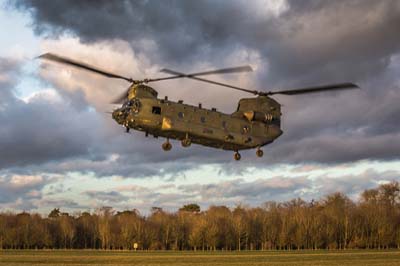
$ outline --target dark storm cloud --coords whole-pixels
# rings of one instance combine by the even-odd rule
[[[108,129],[105,124],[110,119],[106,115],[97,113],[92,109],[76,103],[80,93],[68,93],[58,94],[53,91],[40,91],[26,100],[22,100],[14,95],[18,78],[21,74],[18,70],[22,63],[12,59],[0,58],[0,121],[1,125],[0,130],[0,175],[20,174],[25,175],[48,173],[67,174],[71,172],[94,173],[99,176],[119,175],[129,177],[162,176],[172,179],[178,177],[180,172],[199,166],[189,161],[177,165],[169,163],[171,160],[180,159],[198,154],[202,149],[195,148],[190,155],[171,152],[168,160],[163,159],[163,154],[160,150],[161,140],[154,140],[142,141],[143,135],[139,133],[125,134],[122,128],[115,125]]]
[[[123,39],[129,42],[135,51],[142,53],[156,63],[167,66],[178,66],[183,69],[190,68],[195,61],[207,62],[219,66],[239,50],[254,51],[260,55],[261,62],[257,78],[259,89],[265,90],[277,87],[291,87],[323,84],[331,82],[350,81],[359,83],[363,89],[359,91],[307,96],[278,97],[283,104],[283,116],[284,135],[273,144],[264,148],[268,163],[286,163],[310,161],[333,163],[363,159],[375,159],[382,160],[399,158],[400,132],[398,125],[400,118],[399,100],[400,94],[398,74],[400,70],[400,35],[397,30],[400,23],[400,1],[353,0],[349,1],[288,1],[286,9],[277,14],[267,11],[266,5],[261,2],[235,1],[44,1],[26,0],[9,3],[19,9],[29,11],[32,16],[34,29],[40,35],[53,37],[68,33],[76,35],[85,42],[92,43],[101,40]],[[159,144],[138,143],[135,150],[130,146],[124,147],[125,138],[119,137],[112,143],[96,147],[98,154],[116,152],[122,156],[117,160],[118,166],[105,168],[93,166],[96,172],[106,175],[119,170],[122,175],[132,171],[129,162],[138,163],[137,171],[146,174],[157,174],[158,168],[138,164],[143,162],[169,161],[180,160],[179,169],[190,169],[190,160],[218,163],[225,163],[231,157],[209,149],[193,148],[188,159],[185,152],[170,153],[167,158],[157,150]],[[144,159],[128,155],[146,149]],[[245,157],[255,156],[249,152],[244,152]],[[166,171],[173,171],[174,167],[166,167]]]
[[[13,173],[26,175],[47,173],[66,174],[71,172],[94,173],[98,176],[106,176],[117,175],[129,177],[161,176],[172,179],[178,177],[180,172],[199,166],[189,159],[195,156],[201,156],[203,149],[196,147],[190,151],[182,152],[176,152],[172,151],[166,159],[165,154],[159,149],[163,140],[144,139],[143,133],[135,132],[126,135],[123,129],[113,123],[111,127],[106,126],[110,119],[107,114],[99,114],[88,106],[79,90],[75,92],[57,91],[40,91],[26,100],[22,100],[14,95],[18,79],[21,75],[19,68],[23,62],[1,57],[0,62],[0,121],[1,125],[0,130],[0,175]],[[175,160],[184,160],[179,164],[170,163]]]
[[[157,46],[162,58],[172,63],[203,58],[210,60],[217,55],[215,63],[238,47],[253,49],[261,53],[270,64],[267,81],[290,76],[290,80],[315,81],[316,75],[332,79],[357,78],[374,73],[388,64],[389,56],[398,50],[400,42],[397,26],[400,22],[400,4],[396,1],[317,1],[300,2],[296,1],[288,1],[289,9],[278,17],[266,11],[268,6],[260,2],[236,1],[104,1],[53,1],[27,0],[14,3],[18,8],[29,10],[34,18],[34,27],[37,33],[45,35],[56,36],[64,32],[71,32],[90,42],[117,38],[130,41],[135,49],[144,49],[137,42],[143,39],[153,40]],[[353,71],[337,71],[337,67],[344,67]]]
[[[15,166],[22,166],[59,160],[65,158],[89,154],[89,147],[94,138],[87,133],[97,126],[98,121],[97,114],[88,110],[75,110],[65,99],[56,97],[56,95],[48,92],[40,92],[25,101],[18,98],[14,95],[15,75],[18,74],[16,63],[10,64],[8,59],[0,58],[0,63],[1,73],[4,77],[0,82],[0,93],[1,97],[0,108],[0,122],[1,126],[0,131],[0,169],[9,168]]]
[[[318,1],[290,1],[291,8],[282,17],[282,22],[287,21],[284,25],[282,30],[285,34],[281,41],[285,47],[278,48],[278,53],[272,53],[272,70],[303,82],[314,82],[320,79],[329,81],[348,79],[357,81],[370,75],[375,75],[387,67],[389,63],[390,56],[398,52],[400,45],[396,27],[400,22],[400,6],[398,1],[388,1],[382,2],[372,1]]]
[[[156,44],[162,53],[163,58],[179,60],[189,58],[203,52],[213,52],[213,47],[222,48],[232,36],[232,41],[243,36],[246,25],[238,27],[241,20],[253,24],[250,13],[246,12],[245,3],[233,1],[228,5],[222,1],[160,1],[156,2],[146,1],[120,1],[116,2],[104,1],[93,2],[89,1],[70,2],[66,1],[52,1],[48,3],[41,1],[20,1],[14,4],[19,8],[29,10],[35,19],[34,27],[37,33],[45,35],[56,36],[65,31],[74,33],[86,41],[94,41],[117,38],[134,42],[143,39],[154,40]]]
[[[171,180],[178,178],[183,176],[182,172],[199,167],[199,164],[192,162],[191,157],[186,155],[190,151],[184,152],[175,152],[166,157],[164,152],[160,149],[161,141],[145,140],[143,136],[133,136],[126,134],[122,130],[114,132],[113,139],[110,140],[99,132],[92,132],[91,137],[97,139],[96,143],[88,143],[90,152],[87,156],[79,155],[72,157],[62,158],[55,160],[49,159],[45,162],[38,164],[14,167],[10,166],[5,172],[24,174],[47,173],[67,174],[73,172],[78,172],[82,174],[89,174],[93,173],[98,177],[121,176],[125,177],[140,178],[156,176]],[[178,164],[174,163],[176,160],[180,160]],[[193,158],[199,158],[201,154]],[[176,146],[181,144],[174,143]],[[100,150],[98,146],[102,146]]]

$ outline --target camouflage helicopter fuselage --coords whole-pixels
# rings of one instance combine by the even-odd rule
[[[168,139],[174,139],[181,140],[183,147],[186,139],[189,143],[194,143],[212,147],[235,151],[254,148],[263,146],[272,142],[283,133],[280,127],[280,119],[281,115],[280,104],[267,96],[260,96],[252,98],[241,99],[237,109],[234,113],[230,114],[219,112],[214,108],[210,110],[201,107],[184,104],[182,101],[176,102],[171,101],[166,98],[162,99],[157,98],[158,93],[150,87],[142,84],[131,85],[128,94],[128,99],[121,108],[116,109],[112,115],[113,119],[128,129],[135,129],[157,137],[164,137]]]

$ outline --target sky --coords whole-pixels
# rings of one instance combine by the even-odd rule
[[[93,211],[103,206],[111,206],[118,210],[135,208],[146,215],[153,205],[173,212],[184,204],[197,203],[204,209],[211,205],[244,206],[259,206],[268,201],[285,201],[299,197],[306,200],[321,199],[330,193],[341,192],[356,200],[361,192],[387,182],[400,181],[400,79],[398,74],[400,70],[400,1],[351,0],[347,1],[295,1],[287,0],[221,1],[76,1],[0,0],[0,211],[27,211],[45,214],[56,207],[68,212]],[[264,157],[256,158],[254,150],[244,151],[240,162],[233,161],[232,152],[194,145],[187,149],[180,147],[180,142],[172,141],[173,149],[168,153],[161,150],[162,139],[147,138],[140,132],[127,133],[106,113],[117,107],[109,102],[126,89],[130,84],[64,66],[39,62],[35,57],[47,51],[82,61],[136,79],[164,76],[159,69],[169,68],[186,73],[249,64],[255,72],[232,75],[212,76],[214,80],[263,91],[270,91],[341,82],[353,82],[361,86],[360,90],[297,96],[275,96],[282,105],[282,127],[285,134],[264,149]],[[151,84],[161,97],[168,95],[170,99],[196,105],[200,102],[207,108],[215,107],[228,114],[234,111],[240,98],[252,97],[246,93],[189,80],[175,80]]]

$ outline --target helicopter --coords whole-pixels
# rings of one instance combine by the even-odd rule
[[[111,112],[113,120],[125,128],[128,133],[132,129],[144,132],[146,137],[152,134],[155,138],[162,137],[167,139],[162,145],[163,151],[169,151],[173,148],[170,139],[180,140],[183,147],[189,147],[193,143],[215,148],[234,151],[234,159],[238,161],[241,157],[240,150],[255,149],[257,157],[263,157],[262,147],[271,143],[284,133],[281,128],[281,105],[270,96],[279,95],[294,95],[332,91],[354,89],[360,88],[355,84],[350,82],[286,90],[272,91],[267,92],[248,89],[202,78],[206,75],[235,73],[252,71],[251,66],[243,66],[219,69],[187,74],[168,69],[162,69],[161,71],[171,76],[151,79],[136,80],[103,70],[85,63],[51,53],[45,53],[37,58],[55,62],[75,67],[96,73],[105,77],[125,80],[131,84],[125,92],[111,103],[123,105]],[[253,94],[255,97],[239,99],[236,111],[230,114],[220,112],[215,108],[209,109],[203,108],[201,104],[197,106],[186,104],[181,100],[177,102],[169,100],[167,96],[163,99],[157,98],[158,92],[146,84],[150,83],[181,78],[187,78]]]

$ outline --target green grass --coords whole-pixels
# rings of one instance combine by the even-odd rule
[[[23,251],[14,251],[4,250],[0,252],[0,265],[14,266],[15,265],[122,265],[147,265],[151,266],[162,265],[245,265],[253,266],[260,265],[299,265],[322,266],[333,265],[337,266],[342,265],[361,266],[370,265],[395,266],[400,266],[400,251],[396,250],[382,251],[367,251],[363,250],[345,251],[295,251],[287,252],[275,251],[233,252],[150,252],[118,251],[90,251],[86,250],[64,251],[37,251],[33,250]]]

